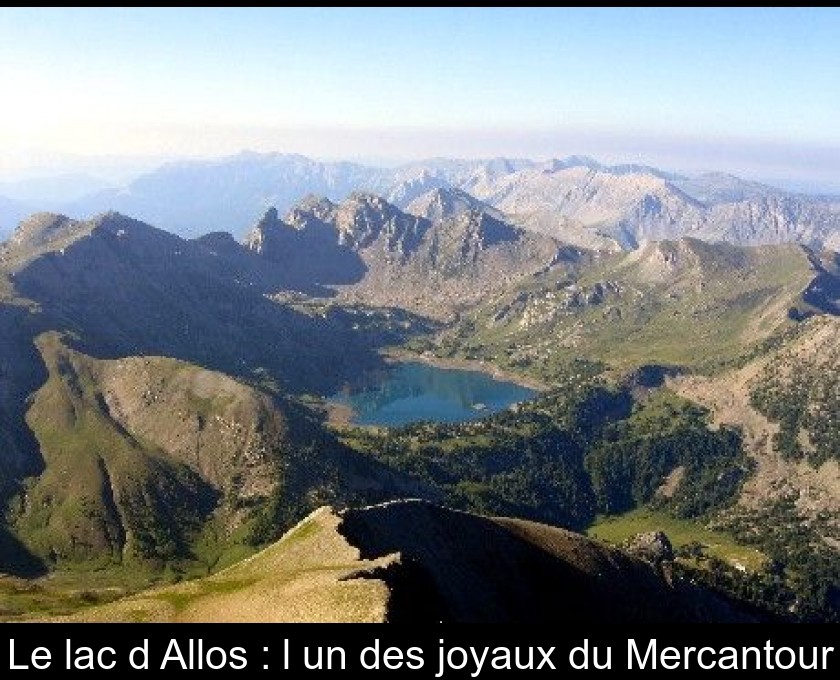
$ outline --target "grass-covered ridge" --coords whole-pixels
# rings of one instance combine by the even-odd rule
[[[154,589],[107,604],[89,607],[64,620],[178,622],[201,621],[260,622],[330,621],[339,622],[544,622],[565,620],[568,616],[588,621],[751,621],[752,614],[681,578],[667,578],[651,565],[584,536],[553,527],[519,519],[482,517],[415,500],[394,502],[338,512],[330,508],[321,508],[275,543],[246,560],[216,574],[189,582]]]
[[[370,578],[350,578],[361,570],[372,569],[389,560],[371,561],[360,560],[358,551],[335,530],[341,519],[327,508],[322,508],[291,529],[282,539],[250,557],[213,575],[187,582],[149,590],[112,603],[82,610],[72,616],[75,621],[167,621],[171,622],[208,621],[328,621],[369,622],[384,620],[389,590],[383,582]]]
[[[558,366],[577,356],[625,368],[647,364],[679,365],[710,368],[737,358],[747,349],[814,308],[802,296],[817,274],[812,257],[801,247],[789,245],[748,248],[685,239],[678,242],[648,243],[635,252],[605,256],[535,276],[511,291],[497,295],[427,347],[441,354],[483,358],[550,379]]]

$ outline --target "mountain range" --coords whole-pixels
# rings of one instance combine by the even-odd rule
[[[641,165],[607,166],[583,155],[541,162],[520,159],[460,160],[437,159],[414,162],[394,168],[380,168],[345,162],[318,162],[299,155],[243,153],[221,160],[171,163],[144,175],[124,187],[99,191],[75,200],[49,203],[49,208],[78,217],[115,209],[189,238],[215,230],[229,230],[239,235],[272,205],[284,213],[309,193],[340,202],[356,191],[375,193],[402,209],[435,189],[457,189],[505,214],[515,224],[576,245],[593,248],[634,248],[645,240],[676,239],[686,236],[743,245],[796,242],[819,248],[840,249],[840,199],[792,193],[718,172],[691,178]],[[9,199],[0,200],[0,228],[9,231],[23,214],[44,208],[43,204]]]

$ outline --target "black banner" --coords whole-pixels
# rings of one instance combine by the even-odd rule
[[[300,676],[366,672],[402,674],[416,678],[474,678],[529,673],[545,677],[552,674],[592,670],[621,672],[636,671],[796,670],[836,674],[840,667],[840,628],[833,626],[746,626],[742,625],[599,627],[563,623],[553,627],[520,627],[449,625],[415,627],[371,625],[262,624],[2,624],[0,638],[0,670],[14,674],[154,672],[169,671],[211,672],[240,672],[268,677],[286,674]]]

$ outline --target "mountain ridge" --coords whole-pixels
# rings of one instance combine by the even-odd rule
[[[582,536],[550,526],[504,518],[490,518],[451,510],[420,501],[406,500],[338,512],[326,506],[315,511],[264,551],[207,579],[145,593],[77,614],[75,620],[100,621],[124,620],[130,610],[137,621],[341,621],[530,623],[568,620],[598,622],[754,621],[762,616],[688,582],[660,575],[652,565]]]

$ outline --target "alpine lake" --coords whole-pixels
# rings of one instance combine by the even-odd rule
[[[368,373],[354,383],[345,385],[341,391],[328,397],[327,401],[350,412],[350,424],[366,426],[397,427],[421,421],[457,423],[479,419],[536,396],[538,391],[516,383],[500,379],[481,371],[441,367],[422,362],[402,361],[392,363],[385,369]]]

